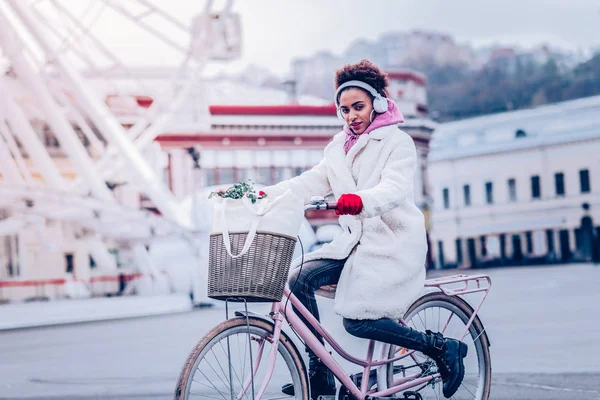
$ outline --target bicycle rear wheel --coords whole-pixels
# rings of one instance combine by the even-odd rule
[[[273,344],[272,338],[274,326],[269,322],[251,317],[248,321],[250,336],[250,341],[245,317],[227,320],[218,325],[199,342],[190,354],[180,374],[175,393],[175,399],[219,399],[223,400],[234,399],[253,399],[253,390],[251,380],[253,365],[255,369],[254,380],[254,394],[258,395],[268,369],[268,360]],[[262,398],[267,399],[289,399],[308,400],[308,383],[304,364],[295,344],[281,331],[274,373]],[[281,386],[291,382],[296,389],[296,396],[287,396],[281,392]]]
[[[461,298],[445,295],[441,293],[430,293],[417,300],[408,310],[404,320],[411,327],[420,331],[430,330],[434,332],[442,332],[445,337],[458,339],[462,334],[473,312],[472,308]],[[491,363],[488,340],[481,322],[477,316],[462,340],[469,346],[468,356],[464,359],[465,369],[465,376],[460,387],[452,399],[461,400],[488,400],[491,386]],[[419,352],[415,352],[412,356],[408,356],[396,362],[393,368],[388,367],[388,387],[392,385],[394,380],[402,378],[402,371],[406,370],[407,374],[420,371],[423,377],[437,372],[437,367],[433,361]],[[423,399],[443,399],[441,377],[418,390]],[[396,357],[406,350],[392,345],[390,351],[390,357]],[[411,392],[419,388],[411,388]]]

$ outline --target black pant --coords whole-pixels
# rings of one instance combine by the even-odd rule
[[[320,321],[318,308],[314,292],[322,286],[336,284],[339,280],[345,261],[341,260],[326,259],[322,260],[309,261],[303,264],[301,269],[299,268],[295,269],[290,277],[289,286],[293,293],[315,318]],[[294,311],[317,338],[320,342],[324,344],[323,338],[308,322],[298,310],[294,307]],[[311,350],[307,348],[310,356],[315,357]]]
[[[322,286],[327,285],[337,284],[344,265],[345,260],[324,259],[307,262],[302,267],[295,270],[290,277],[289,285],[293,293],[317,320],[320,318],[314,292]],[[391,319],[366,320],[356,320],[344,318],[343,324],[347,332],[354,336],[389,343],[410,349],[420,351],[426,350],[426,338],[425,334],[403,325]],[[296,313],[319,340],[324,343],[322,337],[294,307]],[[308,348],[309,358],[314,360],[317,356]]]

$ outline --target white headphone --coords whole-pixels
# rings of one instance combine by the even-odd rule
[[[374,111],[380,114],[386,112],[388,109],[388,104],[387,99],[379,94],[373,87],[366,83],[361,81],[355,80],[354,80],[343,83],[337,90],[335,94],[335,103],[338,117],[344,121],[344,118],[340,108],[339,101],[339,95],[341,91],[349,87],[358,87],[363,89],[369,92],[373,97],[373,105]]]

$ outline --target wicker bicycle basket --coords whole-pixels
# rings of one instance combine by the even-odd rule
[[[215,299],[232,301],[263,302],[281,301],[296,243],[296,238],[265,232],[257,232],[248,252],[239,258],[232,258],[228,253],[223,242],[223,234],[214,234],[210,236],[208,296]],[[245,243],[247,233],[230,233],[231,250],[233,254],[239,254]]]

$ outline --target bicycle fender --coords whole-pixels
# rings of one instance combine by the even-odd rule
[[[269,324],[274,326],[274,322],[272,318],[271,318],[266,315],[250,311],[246,312],[247,311],[235,311],[234,315],[237,317],[242,317],[247,318],[245,317],[259,319],[269,323]]]

